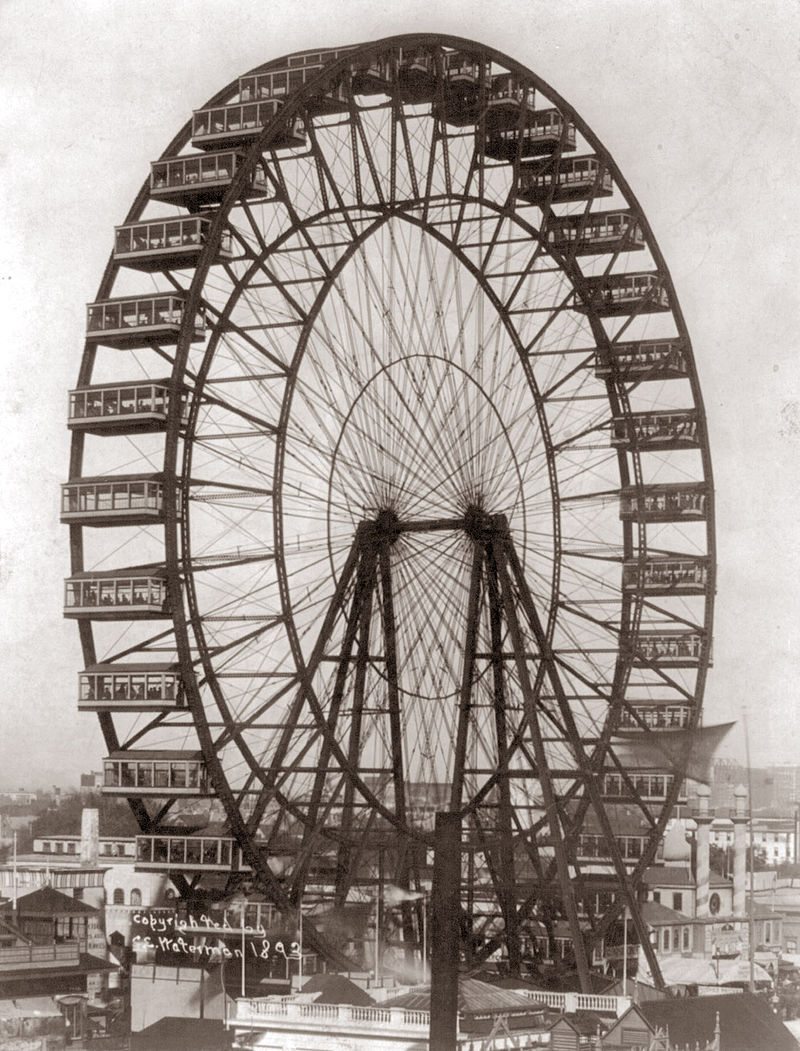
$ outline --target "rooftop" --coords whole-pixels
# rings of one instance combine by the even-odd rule
[[[696,1041],[710,1041],[713,1037],[717,1014],[719,1012],[722,1047],[727,1051],[753,1051],[759,1049],[774,1051],[797,1051],[797,1041],[774,1014],[764,999],[748,992],[734,995],[707,996],[645,1002],[640,1005],[640,1011],[653,1026],[668,1027],[671,1042],[678,1045],[688,1044],[693,1047]]]

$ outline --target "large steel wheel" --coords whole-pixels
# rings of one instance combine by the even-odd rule
[[[627,902],[638,926],[637,887],[681,790],[686,748],[663,749],[665,734],[696,729],[709,655],[713,580],[712,492],[704,416],[689,341],[666,267],[636,200],[600,142],[567,103],[521,65],[475,42],[426,35],[268,63],[224,89],[173,140],[125,219],[93,313],[77,390],[161,389],[161,417],[123,426],[121,392],[104,423],[76,422],[71,471],[73,581],[163,574],[169,596],[158,623],[101,610],[78,617],[87,666],[177,664],[184,707],[95,702],[111,753],[203,750],[195,793],[120,783],[149,835],[170,823],[186,833],[217,826],[241,845],[241,869],[283,909],[304,897],[344,904],[369,895],[376,881],[424,890],[435,811],[456,809],[463,817],[466,953],[473,961],[504,951],[514,967],[558,916],[566,922],[580,972]],[[119,516],[97,517],[98,488],[120,475],[127,479]],[[184,854],[172,871],[185,892],[211,878]],[[147,476],[156,487],[150,519],[130,492]],[[418,916],[409,908],[397,921],[408,946],[419,940]],[[343,955],[310,928],[309,939],[336,960]]]

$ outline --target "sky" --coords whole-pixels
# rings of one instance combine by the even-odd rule
[[[69,569],[68,530],[58,523],[59,489],[68,468],[67,391],[75,385],[83,344],[84,304],[94,298],[114,235],[150,166],[195,107],[249,68],[291,51],[340,45],[408,32],[447,32],[491,45],[527,65],[575,107],[615,158],[648,218],[672,276],[692,340],[707,412],[717,498],[718,587],[713,666],[706,691],[705,722],[741,720],[720,751],[743,759],[742,712],[746,712],[753,764],[800,763],[800,626],[800,357],[797,344],[800,295],[800,127],[800,6],[793,0],[494,0],[396,0],[308,0],[260,4],[215,0],[52,0],[47,4],[0,0],[0,196],[4,197],[0,243],[0,303],[5,331],[0,357],[0,613],[0,788],[77,784],[79,772],[97,768],[105,750],[94,717],[76,711],[77,674],[82,663],[76,626],[61,617],[63,581]]]

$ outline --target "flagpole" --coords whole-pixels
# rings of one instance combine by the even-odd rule
[[[743,705],[742,712],[748,784],[748,830],[750,865],[749,890],[749,900],[747,912],[748,927],[749,959],[749,993],[755,993],[754,899],[754,862],[752,781],[749,740],[746,709]]]
[[[245,957],[245,904],[242,904],[241,909],[241,994],[242,998],[246,998],[246,980]]]
[[[299,915],[299,943],[300,951],[298,965],[298,969],[299,987],[302,988],[303,968],[303,921],[302,898],[301,896],[298,903]]]
[[[422,903],[422,926],[423,930],[422,961],[422,965],[423,985],[427,984],[427,897],[423,894]]]
[[[627,903],[623,907],[623,925],[624,929],[623,934],[623,996],[627,996],[627,977],[628,963],[627,958],[628,936],[628,931],[627,922],[628,918]]]

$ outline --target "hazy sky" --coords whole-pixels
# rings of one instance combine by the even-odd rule
[[[492,45],[527,64],[573,105],[611,152],[642,205],[666,259],[693,340],[708,416],[717,495],[719,573],[713,667],[706,696],[707,722],[737,717],[747,706],[754,762],[800,762],[800,706],[798,700],[800,577],[800,358],[797,337],[800,290],[800,139],[800,6],[793,0],[490,0],[403,0],[390,4],[359,0],[251,3],[228,0],[52,0],[45,4],[0,0],[0,152],[4,201],[0,247],[0,303],[5,329],[0,365],[2,393],[0,619],[3,689],[0,713],[0,786],[77,782],[78,772],[98,767],[104,748],[94,717],[76,711],[77,673],[82,663],[75,624],[61,620],[62,580],[68,571],[68,530],[58,524],[59,484],[68,476],[67,390],[75,384],[82,348],[85,303],[94,297],[114,234],[154,159],[196,107],[242,72],[289,51],[351,43],[411,31],[451,32]],[[742,754],[741,733],[736,730],[725,747],[730,755]]]

